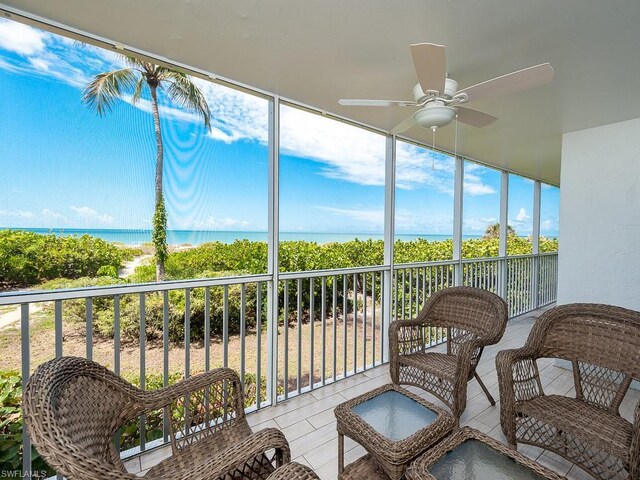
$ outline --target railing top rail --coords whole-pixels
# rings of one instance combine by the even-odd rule
[[[279,273],[279,279],[284,280],[303,279],[339,275],[388,271],[390,267],[387,265],[380,265],[376,266],[355,267],[332,269],[307,271],[293,272],[283,272]]]
[[[137,293],[145,293],[192,288],[199,288],[247,283],[262,282],[271,280],[271,275],[263,274],[247,275],[228,277],[220,277],[201,279],[181,280],[160,282],[87,287],[71,289],[65,289],[50,291],[28,291],[4,293],[0,293],[0,306],[4,305],[62,300],[68,300],[81,298],[110,296]]]
[[[272,276],[267,274],[233,276],[146,283],[88,287],[50,291],[28,291],[0,293],[0,306],[7,305],[62,300],[120,295],[139,293],[147,293],[192,288],[199,288],[268,281],[272,280]],[[389,271],[390,265],[356,267],[296,272],[281,272],[278,277],[283,280],[289,280],[324,277],[338,275]],[[467,258],[458,261],[463,264],[513,259],[532,258],[539,256],[549,257],[558,255],[557,251],[537,254],[515,255],[504,257]],[[457,264],[457,260],[437,261],[394,264],[394,270],[440,266],[449,266]]]
[[[482,262],[499,261],[501,261],[508,257],[504,257],[496,256],[494,257],[485,257],[467,258],[463,258],[459,261],[463,264],[474,263]]]
[[[459,262],[455,260],[443,260],[439,261],[416,262],[406,263],[398,263],[394,264],[394,270],[397,270],[413,268],[431,267],[434,266],[447,266],[454,265]]]
[[[508,255],[505,257],[502,258],[511,259],[516,259],[533,258],[539,255],[540,254],[522,254],[518,255]]]

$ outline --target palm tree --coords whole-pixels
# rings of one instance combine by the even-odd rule
[[[156,277],[159,282],[165,278],[165,262],[168,254],[166,239],[167,220],[163,194],[163,144],[158,99],[159,91],[165,93],[168,99],[183,108],[194,113],[203,119],[206,128],[210,130],[210,109],[202,92],[186,74],[171,69],[134,58],[123,56],[126,67],[117,70],[96,74],[84,90],[82,100],[89,108],[93,109],[101,116],[111,111],[113,104],[127,92],[132,92],[131,102],[136,105],[147,88],[150,96],[154,125],[157,151],[156,156],[155,183],[155,206],[153,220],[152,240],[155,248]]]
[[[495,223],[487,226],[483,238],[487,239],[500,238],[500,223]],[[517,235],[515,229],[511,225],[507,225],[507,235],[508,237]]]

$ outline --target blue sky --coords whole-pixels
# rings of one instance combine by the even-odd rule
[[[109,228],[148,229],[152,215],[155,144],[148,100],[133,106],[127,98],[119,101],[111,113],[101,118],[80,102],[82,89],[94,74],[117,68],[122,61],[113,53],[0,18],[0,111],[4,120],[0,124],[0,163],[0,227],[45,228]],[[160,100],[165,152],[165,191],[170,229],[265,231],[267,226],[267,100],[196,78],[212,109],[213,129],[208,133],[197,117]],[[281,107],[280,223],[282,231],[328,232],[383,232],[385,137],[288,106]],[[454,161],[449,157],[401,141],[398,146],[396,209],[397,233],[452,234]],[[498,221],[500,176],[495,170],[465,162],[464,234],[481,234],[488,224]],[[531,232],[532,182],[512,175],[509,199],[509,221],[521,235]],[[542,196],[542,233],[557,235],[558,188],[544,186]]]

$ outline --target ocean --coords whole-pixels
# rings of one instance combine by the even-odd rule
[[[167,243],[171,245],[197,245],[210,242],[232,243],[236,240],[245,239],[252,241],[267,241],[267,232],[247,231],[221,231],[167,230]],[[68,229],[22,228],[21,230],[44,234],[51,233],[62,236],[82,235],[86,234],[103,239],[109,242],[127,245],[140,245],[151,242],[151,231],[140,229]],[[368,233],[290,232],[280,232],[280,241],[299,240],[321,243],[344,242],[357,238],[361,240],[371,239],[376,240],[383,240],[383,234]],[[440,241],[450,239],[452,235],[416,234],[397,234],[396,239],[408,241],[420,238],[432,241]],[[465,235],[463,239],[472,238],[481,238],[478,236]]]

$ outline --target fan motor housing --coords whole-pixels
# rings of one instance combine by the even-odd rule
[[[439,92],[443,98],[450,100],[456,93],[458,88],[458,82],[450,78],[446,78],[445,81],[444,92]],[[426,101],[429,97],[422,89],[419,83],[414,86],[413,91],[413,95],[416,103],[420,104]]]

